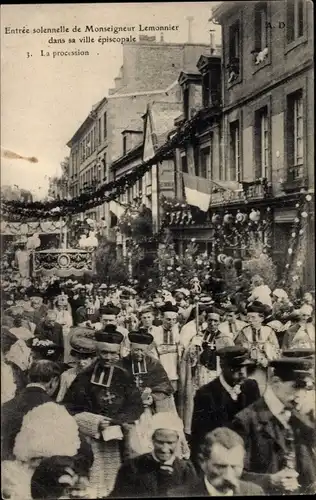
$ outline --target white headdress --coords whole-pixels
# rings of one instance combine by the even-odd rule
[[[180,435],[183,431],[183,423],[179,417],[175,413],[167,412],[159,412],[154,414],[152,418],[151,425],[151,429],[152,435],[156,430],[163,429],[175,431]]]
[[[24,416],[21,429],[16,438],[13,453],[18,460],[25,461],[35,458],[49,457],[57,455],[62,456],[72,456],[76,455],[80,446],[80,442],[78,426],[75,420],[64,407],[53,402],[49,402],[34,408]]]

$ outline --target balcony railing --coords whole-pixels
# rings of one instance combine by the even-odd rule
[[[263,199],[267,197],[271,194],[271,188],[266,179],[261,179],[251,182],[247,182],[242,183],[242,189],[237,191],[220,191],[212,193],[211,200],[211,206],[219,206],[223,204],[231,203],[232,204],[244,202],[246,200],[258,200]]]

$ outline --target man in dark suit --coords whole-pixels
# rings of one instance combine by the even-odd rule
[[[193,466],[190,461],[182,459],[176,458],[176,451],[180,436],[183,431],[183,423],[175,413],[162,412],[154,415],[152,421],[152,427],[153,433],[152,437],[153,447],[153,451],[129,460],[123,463],[117,475],[115,485],[113,490],[109,497],[112,498],[125,498],[162,497],[166,495],[171,488],[185,484],[190,484],[196,480],[196,473]]]
[[[270,383],[263,396],[247,408],[236,415],[232,427],[237,432],[243,437],[246,449],[245,472],[244,477],[261,485],[267,494],[316,493],[316,475],[315,396],[313,379],[311,371],[313,360],[300,357],[291,357],[287,355],[277,360],[271,361],[270,365],[274,370]]]
[[[198,467],[197,458],[198,447],[205,435],[209,432],[218,427],[229,426],[236,414],[260,397],[259,389],[256,381],[252,380],[247,380],[247,368],[254,365],[249,358],[247,349],[243,347],[229,346],[216,351],[220,358],[221,373],[220,376],[200,388],[195,395],[191,434],[191,458],[194,464]]]
[[[40,360],[32,364],[29,370],[29,384],[16,396],[2,406],[2,428],[1,432],[2,450],[2,460],[9,460],[13,459],[13,450],[16,437],[21,428],[24,416],[32,409],[45,403],[52,401],[52,397],[59,383],[60,369],[58,365],[51,361],[45,360]]]
[[[184,483],[178,487],[170,489],[167,493],[169,497],[188,497],[227,496],[259,496],[263,495],[263,491],[261,487],[253,483],[240,480],[242,474],[245,454],[244,443],[238,434],[228,428],[218,428],[207,434],[200,445],[198,457],[200,467],[203,473],[202,477],[190,482]]]

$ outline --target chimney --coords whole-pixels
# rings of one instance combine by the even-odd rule
[[[194,19],[194,17],[192,16],[187,16],[189,17],[186,17],[187,22],[188,20],[188,43],[192,43],[192,23]]]
[[[160,35],[160,42],[162,42],[163,44],[164,40],[164,35],[162,32]]]
[[[209,30],[210,34],[210,53],[213,54],[215,50],[215,45],[214,41],[215,35],[214,37],[215,30],[211,29]]]

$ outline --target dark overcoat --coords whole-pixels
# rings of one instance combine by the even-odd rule
[[[109,497],[112,498],[135,498],[148,497],[146,498],[165,496],[170,489],[177,486],[185,484],[191,484],[196,478],[196,474],[193,466],[190,461],[177,458],[174,460],[172,474],[165,474],[160,468],[160,464],[152,458],[151,452],[124,462],[120,469],[117,476],[115,485],[113,490]]]
[[[271,412],[264,399],[260,398],[246,409],[237,414],[231,427],[243,437],[246,449],[245,469],[244,478],[262,486],[266,494],[277,493],[271,489],[269,476],[283,469],[285,465],[284,459],[288,449],[285,438],[285,430],[282,424]],[[294,434],[297,465],[296,469],[299,474],[298,481],[301,486],[301,493],[307,492],[316,481],[315,426],[313,422],[297,413],[293,413],[290,422]]]
[[[226,427],[230,425],[235,415],[248,406],[261,396],[259,390],[256,380],[247,379],[241,387],[241,393],[238,397],[237,401],[234,401],[221,383],[218,377],[200,388],[196,393],[194,400],[194,407],[192,420],[191,437],[191,457],[195,465],[197,465],[196,459],[199,445],[206,434],[218,427]]]

